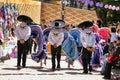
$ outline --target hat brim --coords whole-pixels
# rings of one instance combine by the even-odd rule
[[[80,23],[79,23],[77,27],[82,28],[87,28],[93,26],[93,23],[90,21],[84,21]]]
[[[23,15],[19,15],[17,18],[17,20],[23,22],[28,23],[32,23],[33,22],[32,18],[28,17],[30,16]]]
[[[50,23],[51,27],[56,28],[60,28],[65,27],[65,21],[61,20],[55,20]]]

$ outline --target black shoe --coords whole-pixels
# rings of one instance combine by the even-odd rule
[[[53,71],[55,71],[55,68],[50,69]]]
[[[3,62],[4,64],[4,59],[2,58],[0,58],[0,62]]]
[[[89,65],[89,71],[91,72],[93,70],[91,65],[90,67]]]
[[[57,70],[60,70],[60,66],[57,66]]]
[[[22,68],[26,68],[26,66],[22,66]]]
[[[21,66],[17,66],[17,70],[20,70],[21,68]]]
[[[88,72],[82,72],[82,74],[88,74]]]
[[[60,69],[60,65],[59,66],[58,64],[57,69]]]
[[[25,68],[26,66],[26,64],[24,62],[22,65],[22,68]]]
[[[108,79],[109,80],[111,78],[103,77],[103,79]]]
[[[90,74],[92,74],[92,72],[87,73]]]

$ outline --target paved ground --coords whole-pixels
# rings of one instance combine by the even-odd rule
[[[35,62],[36,61],[31,60],[30,56],[27,60],[27,68],[26,68],[19,70],[16,69],[16,60],[15,58],[11,58],[11,59],[4,62],[5,63],[0,63],[0,80],[103,80],[102,77],[104,76],[100,75],[100,74],[99,70],[98,70],[94,72],[91,73],[93,74],[82,74],[82,68],[80,64],[79,64],[77,60],[75,63],[73,68],[72,66],[69,70],[67,67],[67,63],[64,61],[65,57],[63,55],[61,63],[61,70],[57,70],[53,72],[53,71],[50,70],[51,66],[51,60],[49,59],[48,58],[46,67],[44,64],[42,69],[41,67],[40,69],[40,64]]]

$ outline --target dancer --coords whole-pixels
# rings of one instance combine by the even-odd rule
[[[89,67],[89,71],[91,72],[92,71],[91,60],[92,51],[96,50],[95,49],[95,45],[96,41],[95,42],[95,37],[94,33],[90,30],[89,31],[89,27],[93,26],[93,23],[90,21],[85,21],[81,23],[77,26],[82,29],[81,31],[80,38],[83,46],[82,53],[82,57],[81,55],[83,67],[83,72],[84,74],[88,74],[88,65]]]
[[[18,42],[17,42],[17,46],[18,46],[17,68],[18,70],[21,69],[21,57],[22,57],[22,66],[24,68],[26,67],[26,58],[28,53],[27,53],[27,48],[28,48],[28,39],[29,39],[31,33],[31,30],[30,27],[28,25],[26,25],[26,23],[22,22],[20,25],[17,26],[16,30],[15,30],[15,35],[17,38]],[[22,57],[23,56],[23,57]]]
[[[63,20],[53,20],[55,21],[51,22],[51,25],[54,29],[51,30],[48,37],[48,40],[51,44],[51,48],[52,62],[52,69],[54,72],[56,65],[55,58],[57,55],[57,68],[60,69],[60,65],[61,55],[61,49],[62,47],[61,46],[64,38],[64,34],[63,33],[60,29],[62,27],[64,27],[65,23]]]
[[[78,52],[77,45],[74,39],[70,34],[68,31],[67,29],[66,31],[66,26],[62,28],[62,30],[64,34],[64,40],[62,44],[62,47],[66,54],[66,59],[68,63],[68,67],[69,69],[71,64],[73,67],[74,62],[78,57]]]
[[[32,59],[38,63],[40,62],[40,66],[42,67],[42,61],[44,58],[44,64],[46,64],[46,59],[47,55],[45,50],[43,48],[43,44],[44,42],[43,33],[41,28],[42,27],[36,24],[32,24],[30,25],[31,31],[31,38],[33,41],[34,39],[36,43],[38,48],[36,52],[32,53],[31,54]],[[32,46],[32,45],[31,44],[31,46]]]
[[[33,21],[32,20],[30,17],[23,15],[21,15],[17,17],[17,20],[21,22],[20,23],[16,28],[15,33],[16,38],[17,36],[17,49],[18,47],[17,51],[18,50],[17,54],[18,52],[17,63],[17,69],[20,70],[21,68],[21,57],[22,59],[22,67],[25,68],[26,66],[26,60],[28,52],[29,43],[28,40],[31,34],[31,29],[27,24]]]

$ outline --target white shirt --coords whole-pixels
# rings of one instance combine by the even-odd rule
[[[81,30],[81,32],[80,36],[81,42],[84,48],[91,47],[95,47],[95,42],[96,44],[95,37],[95,36],[93,32],[87,29],[83,30]]]
[[[110,33],[111,35],[110,42],[114,42],[117,38],[117,34],[112,32]]]
[[[19,25],[18,25],[15,31],[15,35],[17,38],[17,40],[24,39],[26,42],[28,40],[31,34],[31,28],[25,24],[23,24]],[[22,28],[21,26],[22,26],[24,27]]]
[[[2,57],[4,53],[3,54],[3,49],[1,44],[0,47],[0,59]]]
[[[61,30],[57,29],[54,29],[50,31],[48,38],[48,40],[52,45],[57,44],[57,47],[61,45],[64,39],[64,34]]]

